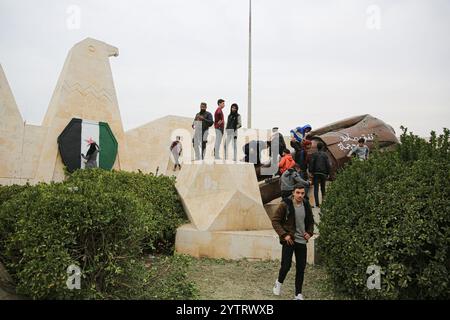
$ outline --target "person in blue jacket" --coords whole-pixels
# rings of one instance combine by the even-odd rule
[[[300,126],[290,131],[291,135],[291,139],[294,140],[294,139],[298,142],[302,142],[302,141],[306,136],[312,129],[311,125],[307,124],[301,127]]]

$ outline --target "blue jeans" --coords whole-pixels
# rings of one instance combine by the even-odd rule
[[[224,157],[226,161],[228,158],[228,147],[230,142],[232,142],[233,146],[233,161],[236,161],[237,157],[237,133],[232,130],[232,129],[226,131],[226,136],[224,148]]]
[[[221,129],[215,129],[216,136],[215,141],[215,147],[214,149],[215,159],[220,159],[220,147],[223,136],[223,130]]]

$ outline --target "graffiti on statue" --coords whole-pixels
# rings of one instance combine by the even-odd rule
[[[343,133],[341,137],[341,141],[338,145],[339,149],[342,150],[349,150],[358,145],[358,141],[360,138],[364,138],[366,142],[374,141],[374,135],[373,133],[363,134],[359,136],[351,136],[347,133]]]

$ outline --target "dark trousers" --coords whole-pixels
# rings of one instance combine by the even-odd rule
[[[303,177],[301,178],[307,181],[309,179],[307,171],[307,168],[303,169],[303,167],[300,172],[300,176]]]
[[[319,174],[314,174],[313,180],[314,190],[315,205],[318,206],[319,206],[319,182],[322,196],[323,199],[325,195],[325,190],[327,177],[325,175]]]
[[[206,145],[207,147],[207,141],[202,141],[202,159],[204,159],[205,155]]]
[[[289,245],[285,244],[282,246],[282,250],[281,267],[279,271],[278,282],[283,283],[287,274],[290,269],[292,262],[292,256],[295,251],[296,264],[295,287],[295,295],[302,293],[302,289],[304,278],[304,271],[306,266],[307,250],[306,244],[301,244],[294,241],[294,245]]]

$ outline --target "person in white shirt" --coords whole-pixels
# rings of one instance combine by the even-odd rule
[[[354,146],[350,151],[347,156],[348,157],[352,157],[353,154],[355,154],[359,160],[363,161],[368,159],[369,151],[369,150],[368,146],[363,143],[365,143],[365,139],[364,138],[360,138],[358,141],[358,146]]]
[[[181,156],[182,150],[181,137],[179,136],[177,136],[175,141],[173,141],[170,147],[170,151],[171,151],[174,158],[174,161],[175,163],[173,171],[176,171],[177,166],[181,171],[181,166],[179,162],[179,157]]]

